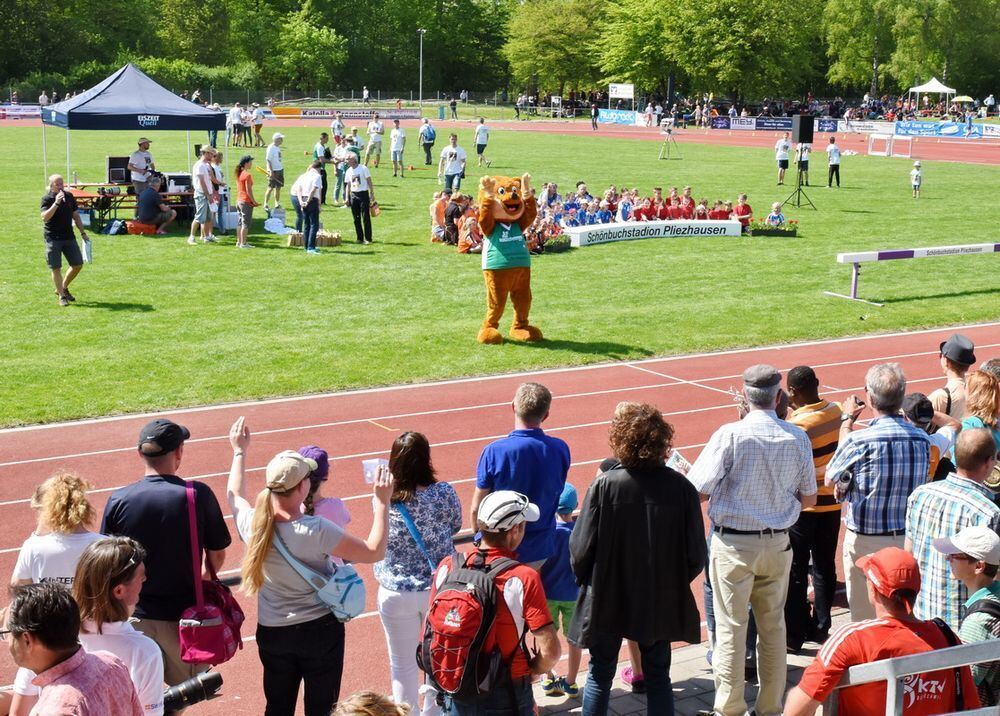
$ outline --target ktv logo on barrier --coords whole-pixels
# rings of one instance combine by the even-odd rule
[[[160,115],[137,115],[137,121],[140,127],[154,127],[158,125],[160,120]]]

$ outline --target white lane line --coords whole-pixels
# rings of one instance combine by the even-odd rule
[[[622,362],[610,362],[586,365],[461,378],[432,382],[405,384],[362,389],[219,404],[86,419],[0,429],[0,434],[58,429],[68,427],[139,419],[166,414],[180,415],[231,409],[247,406],[259,406],[298,402],[344,396],[362,395],[486,381],[504,380],[528,376],[538,376],[614,368]],[[734,355],[772,350],[784,350],[840,343],[890,339],[895,337],[923,335],[950,331],[979,329],[1000,326],[1000,320],[975,324],[956,325],[925,329],[872,334],[783,344],[776,344],[711,352],[649,358],[630,363],[647,364],[685,360],[715,356]]]
[[[504,437],[506,434],[500,434],[433,443],[430,447],[435,448],[495,440]],[[675,411],[663,412],[664,417],[673,417],[733,408],[733,403]],[[389,455],[389,449],[329,457],[330,461],[338,461]],[[545,431],[551,433],[606,425],[610,425],[611,420],[605,420],[569,426],[547,427]],[[226,470],[185,477],[188,481],[209,479],[228,475],[230,471]],[[26,504],[30,502],[30,498],[0,501],[0,507]],[[906,382],[912,384],[943,380],[941,376],[934,376],[927,378],[911,379]],[[125,485],[88,490],[88,494],[96,494],[112,492]],[[857,392],[865,389],[861,387],[840,389],[834,392]],[[246,472],[257,472],[265,470],[265,466],[246,468]],[[637,387],[632,390],[641,390],[647,388]],[[729,391],[720,391],[729,396]],[[358,497],[341,499],[360,499]],[[619,389],[622,391],[631,389]]]
[[[682,379],[644,367],[640,362],[620,362],[614,367],[627,367],[668,379],[669,382],[630,387],[616,388],[552,396],[554,400],[571,399],[638,390],[655,389],[680,385],[692,385],[731,396],[730,391],[703,384],[707,382],[740,378],[742,373],[727,375]],[[268,435],[376,422],[508,406],[509,402],[505,401],[423,411],[327,422],[254,431],[256,435]],[[25,459],[0,463],[0,468],[119,453],[132,453],[136,447],[129,446],[118,448]],[[931,350],[920,352],[815,364],[811,364],[813,368],[835,367],[889,361],[934,355],[939,352]],[[188,444],[228,440],[228,434],[188,439]],[[1000,342],[976,346],[981,350],[998,347]],[[349,457],[366,457],[382,453],[360,453]],[[779,368],[783,373],[791,368]]]

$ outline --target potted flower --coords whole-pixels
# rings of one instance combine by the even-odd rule
[[[754,219],[750,224],[750,235],[755,236],[769,236],[792,237],[797,236],[798,221],[794,220],[788,220],[781,224],[777,225],[770,224],[764,219]]]

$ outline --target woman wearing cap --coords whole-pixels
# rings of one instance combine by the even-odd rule
[[[145,714],[163,715],[164,670],[162,653],[156,642],[135,629],[129,621],[136,607],[145,577],[145,549],[131,537],[103,537],[86,548],[78,564],[72,592],[81,612],[81,628],[80,641],[88,652],[107,651],[118,657],[128,669]]]
[[[573,568],[581,587],[569,640],[590,650],[590,670],[584,693],[584,714],[607,714],[622,639],[632,639],[639,644],[649,714],[673,713],[673,697],[669,674],[671,641],[700,641],[700,617],[689,585],[701,572],[705,563],[706,548],[700,503],[696,488],[679,473],[665,466],[674,431],[654,406],[636,403],[619,403],[609,431],[609,444],[619,465],[595,479],[587,493],[570,541]]]
[[[30,504],[38,513],[36,530],[22,545],[11,579],[11,586],[31,584],[49,580],[71,585],[81,556],[89,545],[102,538],[101,534],[92,531],[88,528],[94,521],[96,514],[87,497],[88,483],[69,472],[60,472],[49,478],[36,488]],[[10,714],[27,714],[37,699],[39,689],[31,683],[35,675],[31,670],[20,668],[14,682],[14,699],[11,706]]]
[[[422,626],[428,609],[433,569],[444,558],[454,552],[453,536],[461,529],[462,517],[460,501],[451,483],[437,481],[431,460],[429,442],[425,436],[416,432],[404,432],[393,442],[388,465],[394,481],[389,518],[389,535],[384,559],[375,564],[374,575],[379,582],[378,609],[385,633],[390,660],[393,699],[399,703],[407,703],[417,710],[420,675],[414,656],[421,637]],[[404,510],[424,544],[420,547],[411,534],[404,518]],[[437,712],[425,696],[424,714]]]
[[[250,442],[250,432],[241,416],[230,429],[230,440],[234,453],[227,489],[227,496],[240,537],[247,544],[241,572],[244,591],[257,595],[258,625],[256,634],[258,653],[264,672],[263,683],[267,716],[293,716],[300,687],[304,682],[304,713],[308,716],[327,716],[338,699],[344,659],[344,625],[318,600],[315,591],[273,547],[272,541],[280,538],[294,557],[314,571],[330,577],[334,571],[331,556],[359,563],[371,563],[383,558],[386,544],[389,499],[392,493],[392,480],[388,469],[380,469],[373,484],[373,525],[365,540],[346,534],[342,528],[322,518],[304,513],[303,504],[312,484],[308,478],[318,467],[316,461],[289,450],[277,454],[266,467],[265,486],[252,506],[246,497],[244,471],[245,454]]]
[[[298,449],[299,454],[316,462],[317,467],[309,474],[310,488],[303,502],[303,510],[305,514],[318,516],[328,520],[341,528],[346,527],[351,520],[350,514],[342,500],[335,497],[327,497],[323,495],[323,486],[329,478],[329,459],[326,451],[314,445],[309,445]],[[343,564],[343,560],[334,556],[333,561],[336,565]]]

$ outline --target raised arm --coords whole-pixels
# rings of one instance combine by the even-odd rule
[[[231,427],[229,438],[233,451],[233,455],[227,487],[227,500],[233,512],[253,508],[246,497],[245,484],[245,464],[246,454],[250,441],[250,432],[245,423],[245,416],[240,416]]]
[[[373,486],[373,504],[374,517],[372,526],[367,538],[363,540],[345,533],[340,542],[333,551],[334,555],[351,562],[364,563],[371,563],[381,560],[385,553],[388,529],[388,510],[393,488],[393,477],[385,465],[379,467]]]

